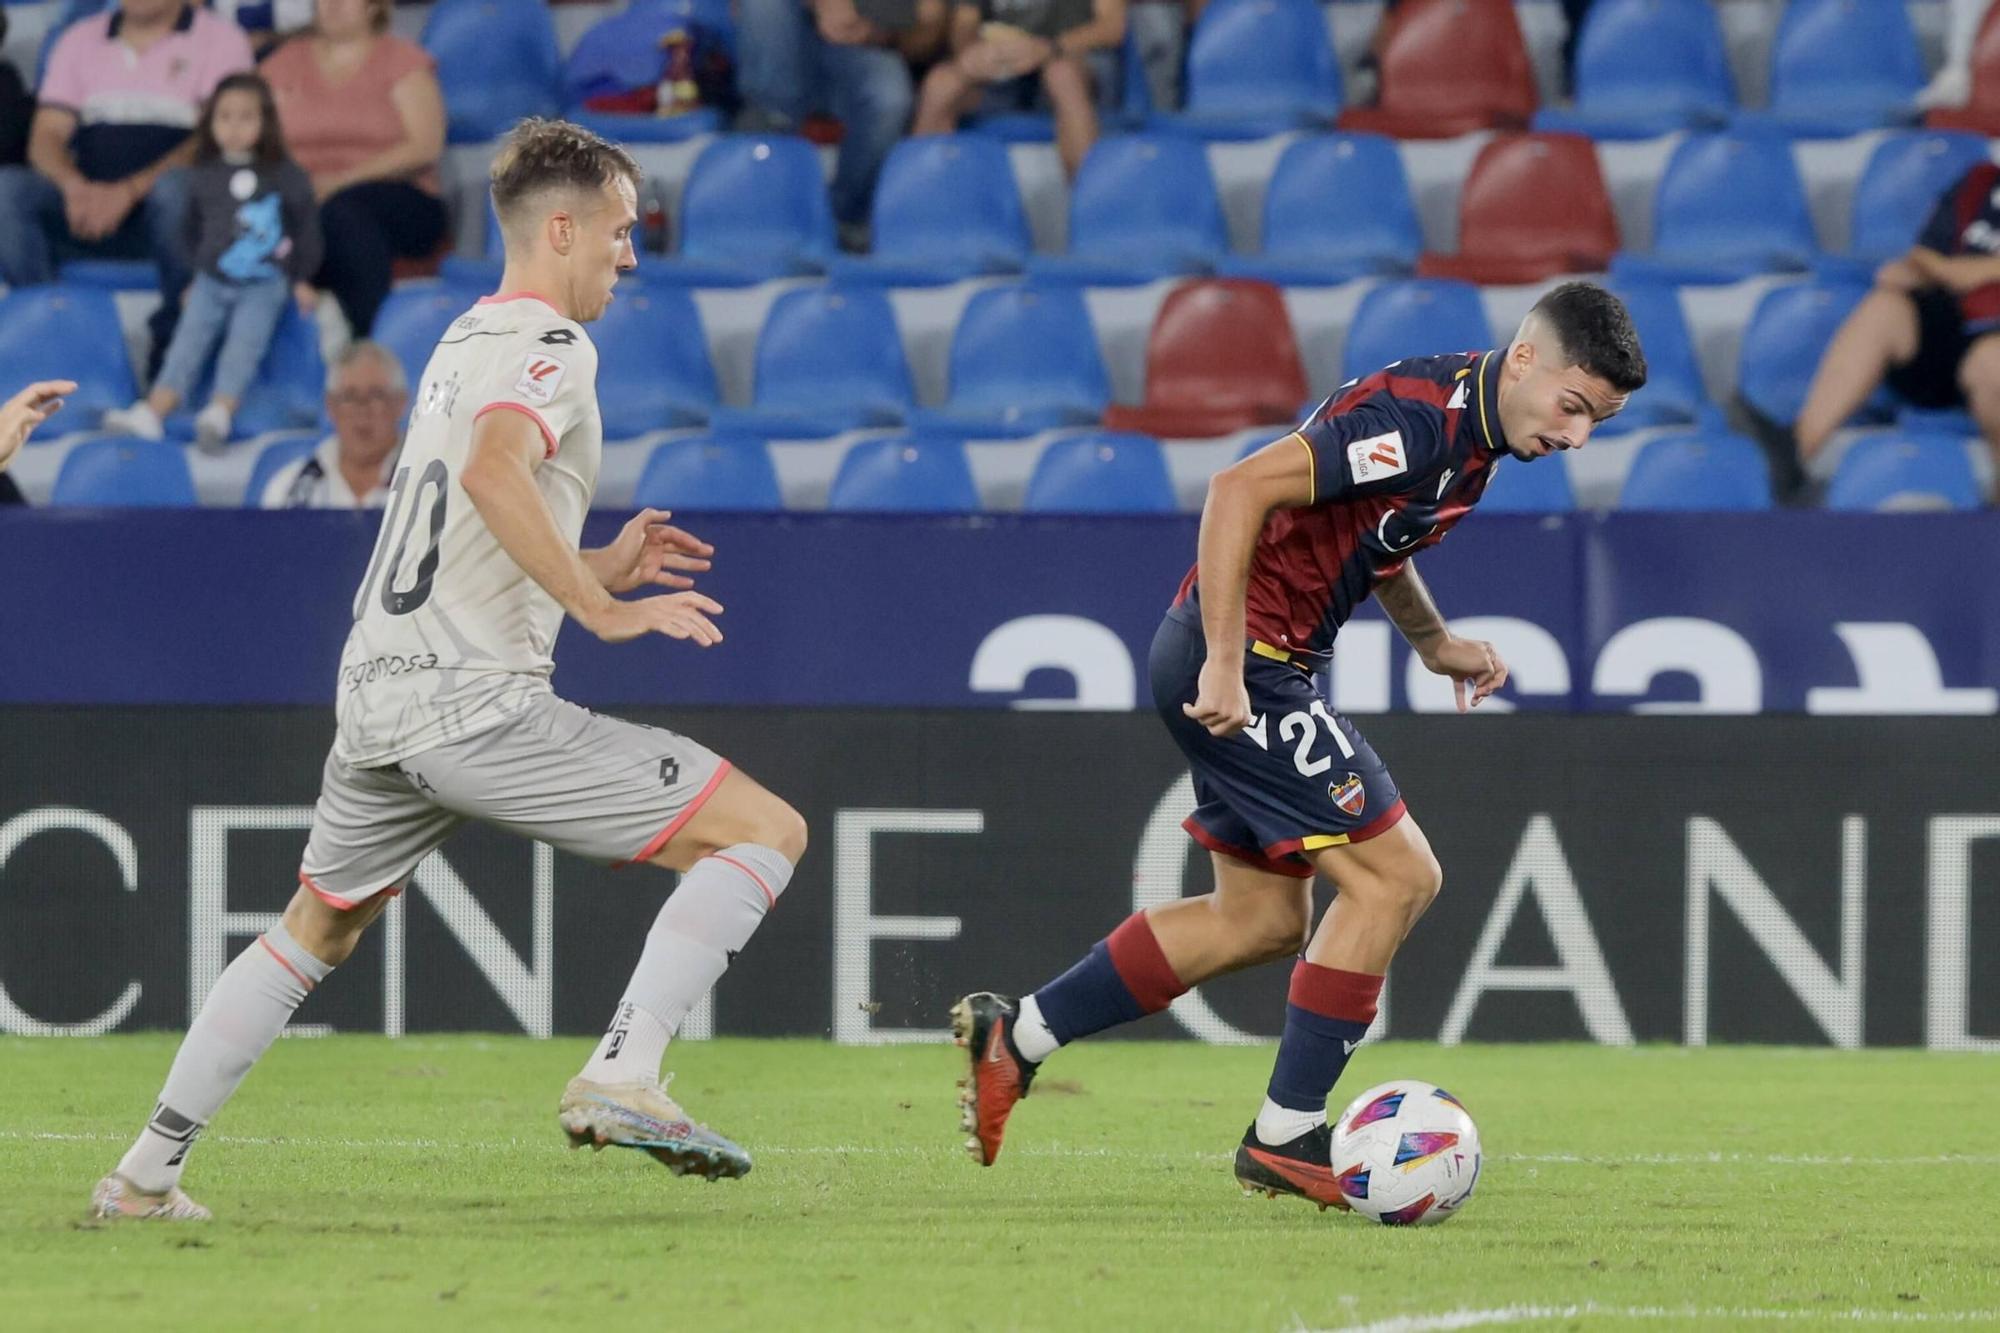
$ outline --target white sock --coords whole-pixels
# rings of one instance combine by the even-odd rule
[[[610,1028],[581,1072],[581,1077],[598,1082],[627,1082],[657,1078],[666,1047],[689,1011],[709,992],[782,893],[793,873],[792,862],[771,848],[740,843],[701,859],[683,878],[658,915]]]
[[[1039,1063],[1059,1049],[1060,1044],[1048,1026],[1033,995],[1020,999],[1018,1014],[1014,1023],[1012,1033],[1014,1043],[1022,1057],[1033,1063]]]
[[[299,945],[280,923],[239,953],[218,979],[179,1048],[152,1117],[118,1167],[119,1174],[143,1191],[160,1192],[177,1185],[195,1137],[223,1106],[311,990],[333,970]]]
[[[1294,1110],[1280,1106],[1267,1096],[1256,1118],[1255,1133],[1259,1141],[1272,1147],[1286,1143],[1327,1122],[1326,1110],[1312,1111]]]

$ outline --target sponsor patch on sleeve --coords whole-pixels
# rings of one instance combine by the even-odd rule
[[[1386,433],[1350,442],[1347,446],[1347,458],[1353,481],[1358,484],[1380,480],[1405,473],[1408,469],[1407,453],[1400,431]]]
[[[513,388],[529,401],[546,404],[552,401],[566,373],[566,366],[563,360],[546,352],[530,352],[526,357],[521,374]]]

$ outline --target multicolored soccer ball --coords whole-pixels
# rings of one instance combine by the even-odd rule
[[[1476,1189],[1482,1161],[1478,1130],[1462,1102],[1441,1088],[1417,1080],[1397,1080],[1369,1089],[1351,1101],[1334,1126],[1331,1161],[1343,1196],[1354,1212],[1387,1225],[1427,1225],[1447,1220],[1465,1205]]]

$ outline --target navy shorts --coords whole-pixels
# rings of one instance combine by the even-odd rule
[[[1218,739],[1181,710],[1195,700],[1206,647],[1202,629],[1176,610],[1163,619],[1150,651],[1149,671],[1156,708],[1189,762],[1198,807],[1183,825],[1199,845],[1269,871],[1307,879],[1315,870],[1305,854],[1324,847],[1364,841],[1390,829],[1406,809],[1393,779],[1373,749],[1346,717],[1336,714],[1321,696],[1309,667],[1255,650],[1245,656],[1245,677],[1254,725],[1232,736]]]

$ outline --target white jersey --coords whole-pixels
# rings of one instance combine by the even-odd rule
[[[353,605],[354,622],[343,653],[338,684],[336,756],[357,768],[379,767],[496,726],[551,689],[552,651],[563,609],[506,554],[461,487],[477,420],[491,411],[517,411],[535,422],[547,450],[534,478],[566,541],[577,543],[594,492],[602,453],[602,424],[595,393],[597,351],[582,328],[533,295],[487,297],[449,326],[425,368],[373,556]]]

